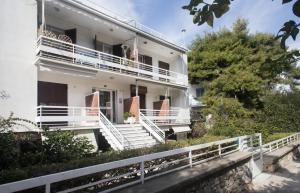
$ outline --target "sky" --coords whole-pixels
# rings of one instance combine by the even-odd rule
[[[163,34],[174,41],[182,41],[183,39],[182,29],[186,29],[184,40],[188,46],[197,36],[202,36],[207,32],[217,31],[224,27],[231,28],[238,17],[247,19],[249,23],[250,33],[259,32],[266,32],[276,34],[285,21],[292,19],[296,21],[300,20],[292,14],[292,3],[282,5],[282,0],[236,0],[232,2],[230,11],[225,14],[222,18],[215,20],[214,27],[212,28],[205,24],[198,26],[192,23],[193,18],[188,11],[182,9],[181,7],[189,3],[189,0],[87,0],[92,1],[100,6],[128,19],[131,18]],[[300,49],[300,34],[296,41],[288,40],[287,45],[291,48]]]

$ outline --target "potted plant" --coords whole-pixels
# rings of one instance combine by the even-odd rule
[[[135,121],[135,118],[133,114],[129,112],[125,112],[123,116],[124,118],[124,123],[128,124],[132,124],[135,123],[136,119]]]

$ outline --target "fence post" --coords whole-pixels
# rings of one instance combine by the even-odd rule
[[[41,122],[42,114],[42,107],[41,106],[39,107],[40,111],[40,130],[42,127],[42,120]]]
[[[221,148],[221,144],[219,144],[218,147],[219,157],[221,157],[222,153]]]
[[[239,145],[238,143],[239,147],[239,150],[242,151],[243,151],[243,141],[242,137],[239,137],[238,141]]]
[[[144,183],[144,169],[145,165],[144,167],[144,161],[142,161],[141,164],[140,168],[141,166],[141,181],[143,185]]]
[[[259,133],[259,139],[260,153],[260,158],[263,163],[263,152],[262,139],[262,135],[263,134]]]
[[[190,150],[189,153],[189,164],[191,168],[193,164],[192,163],[192,150]]]
[[[46,184],[45,191],[45,193],[50,193],[51,189],[50,184]]]

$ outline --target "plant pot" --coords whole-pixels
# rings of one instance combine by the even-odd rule
[[[124,119],[124,123],[129,124],[134,124],[136,120],[135,121],[135,117],[128,117],[125,121]]]

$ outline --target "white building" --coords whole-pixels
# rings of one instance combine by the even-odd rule
[[[41,127],[60,128],[66,130],[73,130],[80,135],[87,136],[95,146],[101,148],[104,143],[115,149],[134,148],[156,144],[165,140],[165,131],[171,131],[180,132],[187,131],[190,120],[189,110],[187,64],[186,49],[181,46],[166,39],[159,33],[133,21],[126,21],[100,9],[96,6],[82,0],[2,0],[1,4],[0,19],[1,23],[0,36],[1,40],[0,53],[0,97],[1,116],[7,116],[10,112],[14,112],[15,116],[25,118],[36,122]],[[135,124],[124,124],[124,112],[129,112],[134,116]]]

